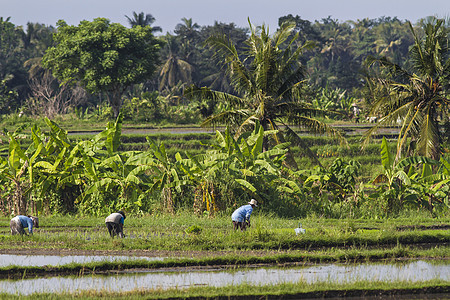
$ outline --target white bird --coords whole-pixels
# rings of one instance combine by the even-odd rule
[[[299,224],[299,228],[295,228],[294,230],[295,230],[296,235],[303,234],[307,233],[306,232],[306,230],[302,228],[302,224],[300,222]]]

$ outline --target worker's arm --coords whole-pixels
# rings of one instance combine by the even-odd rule
[[[28,230],[30,235],[34,234],[33,233],[33,222],[29,217],[27,220]]]

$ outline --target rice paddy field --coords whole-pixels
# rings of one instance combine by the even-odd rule
[[[253,299],[332,298],[352,297],[386,299],[450,299],[450,215],[433,216],[423,211],[404,211],[394,218],[378,219],[332,219],[313,214],[300,218],[282,218],[261,207],[252,213],[252,226],[244,232],[233,230],[230,218],[233,207],[213,215],[194,215],[190,209],[181,209],[174,214],[154,212],[128,215],[124,227],[125,239],[112,238],[108,235],[103,216],[61,215],[57,214],[40,216],[40,225],[32,236],[12,236],[9,231],[9,217],[0,217],[0,299],[98,299],[103,298],[126,299],[200,299]],[[349,147],[341,147],[337,142],[321,136],[304,136],[304,140],[325,167],[338,157],[360,161],[361,167],[357,180],[367,182],[383,169],[380,163],[380,142],[377,135],[365,149],[361,150],[361,128],[345,128]],[[167,129],[123,128],[120,151],[148,149],[147,137],[165,144],[169,158],[178,152],[194,155],[204,152],[214,137],[213,130],[186,128]],[[292,151],[298,165],[305,169],[315,167],[299,148],[293,147]],[[88,139],[94,132],[87,130],[75,130],[69,133],[72,140]],[[302,228],[304,233],[297,234],[295,228]],[[395,136],[390,136],[393,148]],[[4,144],[0,151],[7,151]]]
[[[106,296],[121,299],[155,298],[225,297],[265,296],[282,298],[290,295],[320,297],[327,295],[341,296],[345,294],[365,295],[378,294],[382,295],[421,293],[428,296],[447,297],[450,289],[450,218],[438,219],[414,216],[389,220],[339,220],[312,218],[298,220],[279,218],[255,211],[252,226],[246,232],[233,231],[229,216],[199,217],[188,214],[130,216],[125,220],[125,239],[109,238],[103,218],[85,217],[41,216],[40,226],[32,236],[10,236],[9,231],[9,218],[0,218],[0,285],[8,293],[2,296],[42,297],[48,289],[58,286],[50,295],[56,299],[67,297],[93,298]],[[300,223],[305,232],[299,235],[294,232]],[[398,274],[385,279],[384,274]],[[331,289],[324,291],[324,284]],[[269,275],[273,280],[264,280]],[[153,286],[148,282],[159,282]],[[212,282],[223,282],[219,286]]]

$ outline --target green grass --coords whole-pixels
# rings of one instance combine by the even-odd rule
[[[115,121],[114,119],[109,119],[105,116],[98,116],[94,114],[90,114],[88,117],[80,119],[75,114],[66,114],[64,115],[59,115],[51,120],[54,121],[62,128],[69,131],[100,131],[105,129],[107,123]],[[11,114],[0,119],[0,127],[12,132],[22,124],[31,125],[37,125],[42,128],[47,128],[43,117],[35,117],[25,116],[19,117],[18,114]],[[145,129],[158,129],[178,127],[179,128],[198,128],[199,124],[181,124],[169,123],[159,124],[150,122],[137,124],[125,120],[122,128]]]
[[[286,219],[266,215],[262,212],[255,212],[252,218],[252,227],[245,232],[233,231],[229,215],[222,214],[214,218],[198,217],[187,212],[175,215],[128,216],[125,222],[125,234],[132,238],[110,240],[104,222],[104,218],[60,216],[40,218],[41,228],[36,229],[34,236],[10,236],[9,231],[9,219],[0,218],[0,249],[40,248],[51,249],[107,250],[111,249],[128,250],[208,251],[242,251],[261,250],[266,251],[315,249],[319,250],[331,248],[388,249],[396,245],[412,247],[417,244],[432,244],[443,245],[450,240],[450,218],[404,218],[385,220],[345,220],[310,218],[300,220]],[[294,231],[300,221],[307,234],[297,236]],[[199,233],[186,234],[187,229],[194,225],[202,229]]]
[[[85,291],[72,294],[65,293],[59,294],[54,294],[46,293],[27,296],[16,296],[4,294],[0,294],[0,299],[43,299],[47,300],[66,299],[174,299],[275,299],[291,298],[302,299],[336,297],[336,298],[353,296],[356,297],[367,297],[371,296],[376,297],[384,296],[389,297],[399,297],[403,295],[418,296],[426,297],[431,294],[437,297],[446,297],[450,291],[450,286],[447,281],[433,280],[432,281],[418,282],[413,283],[405,281],[395,282],[369,282],[361,281],[354,283],[341,284],[325,283],[308,284],[304,282],[294,283],[287,283],[275,285],[264,285],[256,286],[244,284],[222,287],[193,287],[185,289],[175,289],[163,290],[159,289],[151,290],[138,290],[129,292],[113,293],[106,291],[99,292],[93,291]]]

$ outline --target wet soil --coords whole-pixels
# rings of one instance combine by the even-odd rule
[[[138,262],[125,265],[110,263],[105,263],[94,268],[90,268],[81,264],[79,265],[67,267],[63,265],[58,267],[49,266],[29,267],[20,267],[0,269],[0,279],[12,279],[44,277],[75,275],[102,274],[106,275],[126,273],[145,272],[179,272],[202,271],[221,270],[242,268],[275,267],[288,267],[313,265],[320,262],[324,263],[326,260],[315,261],[311,260],[293,259],[263,259],[267,257],[284,254],[295,255],[298,251],[195,251],[140,250],[88,250],[66,249],[25,249],[0,249],[0,254],[21,255],[57,255],[66,256],[70,255],[99,256],[118,256],[172,258],[182,258],[183,260],[179,262],[172,262],[165,264],[165,262],[144,264]],[[195,261],[189,263],[185,258],[212,258],[213,260],[199,264]],[[231,258],[228,262],[227,257],[248,257],[251,259],[243,263],[236,264]],[[397,258],[396,261],[404,261],[411,260],[411,258]],[[420,257],[421,260],[432,260],[435,258],[429,257]],[[371,261],[383,261],[383,259],[371,259]],[[254,260],[250,257],[257,257]],[[443,259],[450,260],[450,257]],[[357,259],[351,262],[356,263]],[[417,257],[412,260],[417,260]]]
[[[280,267],[306,265],[314,264],[310,262],[262,263],[249,263],[244,265],[240,265],[231,263],[225,264],[221,263],[213,262],[209,264],[198,265],[185,263],[168,266],[159,267],[159,266],[146,267],[139,265],[128,264],[127,266],[106,263],[93,269],[81,265],[68,268],[64,265],[57,267],[50,266],[30,267],[18,267],[11,269],[0,270],[0,279],[13,279],[77,275],[88,275],[92,274],[103,275],[143,272],[180,272],[221,270],[241,268],[240,267],[252,268],[274,266]],[[178,251],[156,250],[88,250],[66,249],[33,249],[0,249],[0,254],[21,255],[59,255],[110,256],[152,257],[167,258],[216,258],[229,256],[238,257],[262,257],[286,253],[288,251]],[[290,255],[296,251],[289,251]]]
[[[357,299],[369,300],[392,299],[400,300],[423,299],[431,300],[434,299],[450,299],[450,286],[436,286],[417,289],[400,289],[384,290],[380,289],[366,290],[361,289],[349,290],[332,290],[312,292],[300,293],[295,294],[273,295],[269,294],[259,295],[229,296],[217,296],[212,299],[219,300],[254,300],[265,299],[269,300],[274,299],[302,299],[306,300],[311,299],[327,299],[331,300],[352,299],[359,300]],[[205,299],[202,297],[197,297],[187,297],[183,299]],[[167,298],[171,300],[175,298]]]
[[[25,255],[84,255],[107,256],[133,256],[156,257],[179,258],[194,258],[217,257],[230,256],[228,255],[239,256],[255,256],[260,257],[288,253],[292,254],[296,252],[292,251],[264,251],[260,250],[238,251],[180,251],[158,250],[89,250],[67,249],[56,249],[23,248],[19,249],[0,249],[0,254]]]
[[[450,229],[450,225],[448,224],[443,224],[441,225],[433,225],[429,226],[421,225],[412,225],[398,226],[397,229],[398,231],[413,230],[448,230]]]

